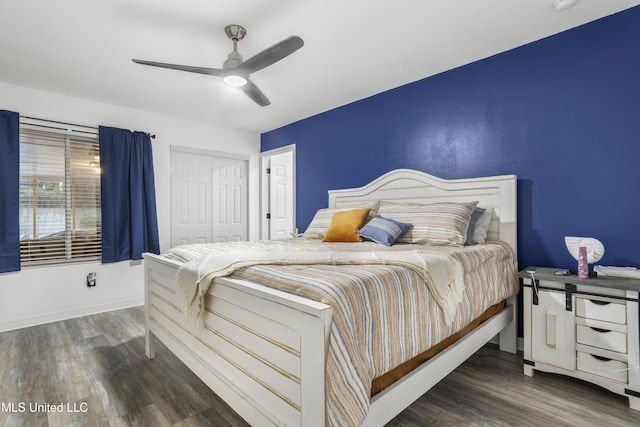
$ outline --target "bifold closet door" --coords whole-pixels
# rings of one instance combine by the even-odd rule
[[[212,218],[212,157],[176,151],[172,151],[171,156],[171,226],[172,246],[191,243],[201,243],[212,242],[213,235]]]
[[[248,203],[247,199],[248,171],[248,160],[220,157],[210,155],[177,151],[172,151],[171,156],[171,245],[176,246],[181,244],[247,240],[247,215]]]

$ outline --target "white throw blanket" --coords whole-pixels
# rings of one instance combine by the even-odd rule
[[[361,251],[318,250],[302,251],[293,249],[289,250],[267,245],[257,250],[213,250],[208,254],[183,264],[178,271],[178,289],[183,306],[182,308],[190,322],[196,326],[201,325],[204,306],[204,296],[216,278],[232,275],[238,269],[255,265],[279,264],[283,265],[326,264],[332,265],[345,264],[391,264],[404,266],[412,269],[421,275],[433,296],[445,314],[447,321],[451,322],[455,315],[457,304],[462,300],[464,285],[462,265],[450,255],[428,250],[372,251]]]

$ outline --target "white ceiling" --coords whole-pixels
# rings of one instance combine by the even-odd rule
[[[555,10],[550,0],[125,0],[0,0],[0,81],[73,96],[252,131],[264,132],[310,116],[516,47],[640,4],[640,0],[583,0],[573,7],[562,11]],[[222,30],[228,24],[239,24],[247,28],[247,36],[239,44],[239,51],[246,59],[290,35],[304,38],[305,46],[287,58],[251,76],[273,104],[261,108],[236,89],[228,87],[218,78],[133,64],[130,58],[208,67],[220,68],[233,46]]]

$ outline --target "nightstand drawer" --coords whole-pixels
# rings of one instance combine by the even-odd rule
[[[626,354],[627,350],[627,335],[621,332],[591,327],[584,325],[577,325],[576,330],[576,340],[578,343]]]
[[[576,297],[576,315],[580,317],[604,321],[621,324],[626,324],[626,305],[621,303],[611,302],[607,302],[599,300],[582,297]]]
[[[577,352],[577,369],[581,371],[586,372],[616,381],[622,383],[627,383],[628,379],[627,363],[611,359],[608,359],[581,352]]]

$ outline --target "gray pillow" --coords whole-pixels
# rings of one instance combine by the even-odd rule
[[[476,206],[473,211],[470,220],[465,242],[465,245],[480,244],[486,243],[487,234],[491,222],[493,211],[493,205],[488,205],[486,206]]]

